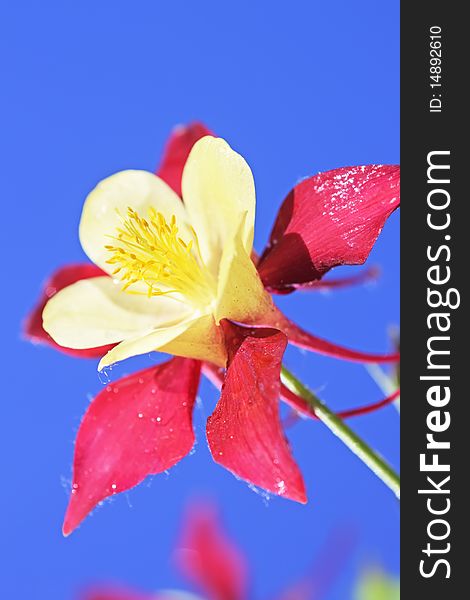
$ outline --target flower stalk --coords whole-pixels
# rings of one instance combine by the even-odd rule
[[[281,380],[291,391],[297,394],[305,400],[315,413],[318,418],[338,437],[342,440],[351,451],[369,467],[382,482],[390,488],[397,498],[400,498],[400,477],[385,460],[381,457],[365,442],[339,417],[332,411],[314,394],[290,372],[284,365],[281,370]]]

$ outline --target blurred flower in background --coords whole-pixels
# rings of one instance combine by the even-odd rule
[[[195,600],[199,599],[212,600],[246,600],[253,596],[250,592],[250,584],[252,576],[246,557],[227,534],[220,522],[217,511],[213,505],[205,504],[195,504],[189,509],[174,556],[174,564],[193,590],[160,590],[151,594],[145,594],[121,585],[111,584],[97,584],[84,589],[78,600]],[[337,530],[327,539],[321,552],[315,559],[309,572],[277,595],[277,600],[325,600],[345,564],[349,560],[356,542],[356,536],[352,529],[346,527]],[[357,588],[347,600],[399,600],[399,583],[377,569],[370,569],[363,572],[358,581]]]

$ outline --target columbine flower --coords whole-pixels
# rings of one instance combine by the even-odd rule
[[[394,166],[367,166],[338,169],[306,179],[294,188],[282,205],[265,251],[259,260],[253,250],[255,194],[252,174],[246,162],[223,139],[212,137],[203,126],[195,125],[178,130],[170,141],[158,176],[144,171],[123,171],[102,181],[86,199],[80,224],[80,238],[83,248],[95,265],[74,265],[58,271],[46,285],[45,296],[26,323],[26,334],[35,341],[46,341],[75,355],[101,356],[100,369],[131,356],[159,350],[176,356],[170,361],[132,375],[106,387],[91,404],[82,421],[76,442],[72,491],[63,531],[69,534],[101,499],[136,485],[148,475],[167,470],[189,452],[193,444],[192,411],[202,367],[209,379],[222,386],[221,397],[207,424],[207,438],[214,459],[240,477],[271,492],[301,502],[306,502],[304,482],[285,439],[279,417],[279,396],[302,412],[311,414],[304,402],[280,385],[281,360],[287,343],[339,358],[368,362],[396,361],[398,355],[378,355],[351,350],[313,336],[290,321],[273,304],[270,293],[289,293],[296,289],[329,285],[318,280],[335,265],[364,263],[389,214],[399,205],[399,168]]]
[[[199,600],[203,597],[207,600],[245,600],[252,597],[249,567],[246,557],[224,530],[213,507],[207,505],[193,506],[185,522],[175,556],[175,562],[182,574],[202,596],[180,590],[161,590],[152,596],[114,585],[100,585],[86,591],[81,598],[85,600],[158,600]],[[320,600],[326,597],[346,561],[350,557],[355,541],[351,531],[343,529],[335,532],[330,536],[309,573],[276,596],[280,600]],[[358,598],[366,600],[366,594]],[[371,588],[364,586],[366,592]]]
[[[79,232],[82,246],[89,258],[108,275],[78,282],[60,291],[47,304],[43,312],[43,327],[59,345],[79,349],[118,343],[100,360],[99,369],[132,356],[158,350],[172,354],[205,360],[223,367],[227,362],[227,350],[221,321],[225,319],[250,325],[271,325],[276,318],[271,298],[261,282],[251,258],[254,228],[255,195],[253,178],[247,163],[221,139],[207,136],[195,144],[186,162],[182,177],[183,204],[177,195],[161,178],[144,171],[123,171],[102,181],[88,197],[83,208]]]

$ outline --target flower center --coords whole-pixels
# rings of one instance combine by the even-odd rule
[[[117,228],[117,235],[111,237],[116,244],[104,246],[112,255],[107,264],[116,265],[113,276],[118,275],[124,285],[122,289],[130,293],[141,294],[149,297],[182,293],[193,304],[204,307],[211,302],[215,294],[215,281],[201,259],[196,233],[192,229],[193,239],[187,243],[179,236],[175,215],[168,223],[163,215],[151,207],[148,212],[148,219],[143,218],[129,206],[125,217],[118,213],[123,226]],[[139,289],[140,282],[146,285],[146,290]]]

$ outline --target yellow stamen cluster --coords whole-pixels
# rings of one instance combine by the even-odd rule
[[[213,296],[214,281],[201,259],[196,233],[192,231],[195,245],[191,239],[187,244],[179,235],[175,215],[168,224],[163,215],[151,207],[148,212],[148,219],[142,218],[136,211],[129,207],[125,217],[119,214],[123,226],[117,229],[117,235],[112,237],[116,244],[104,246],[112,255],[106,263],[117,266],[112,275],[119,275],[120,280],[124,283],[123,290],[130,293],[145,294],[149,297],[179,293],[194,303],[203,305],[209,302]],[[128,288],[142,281],[147,287],[146,292]]]

